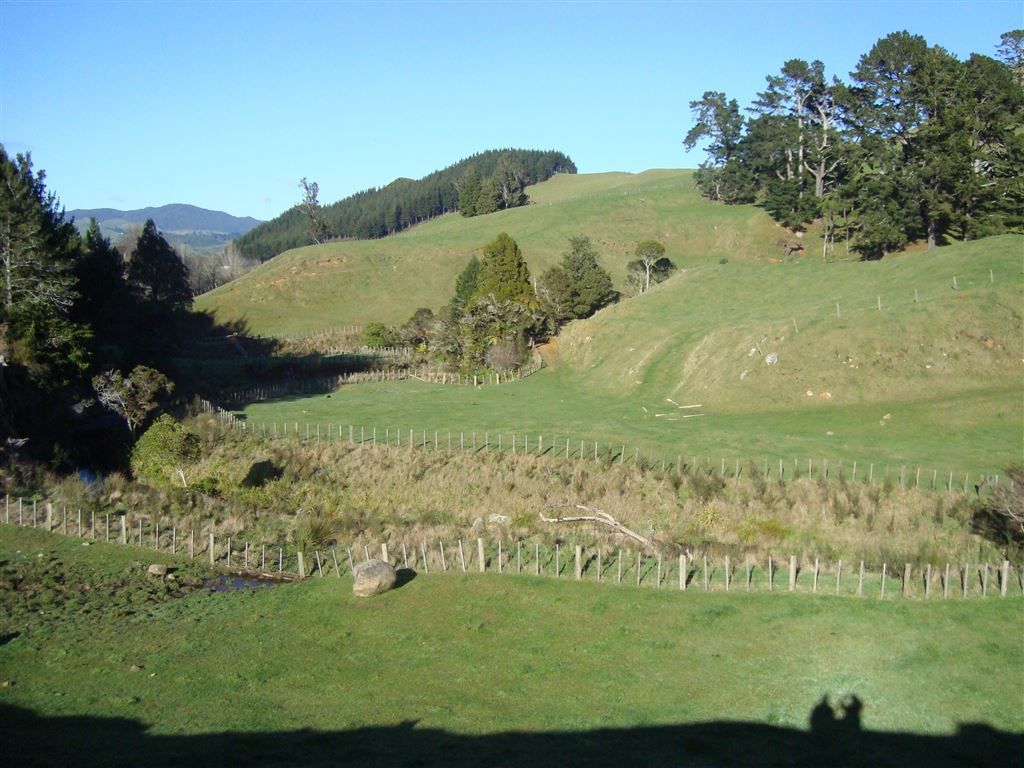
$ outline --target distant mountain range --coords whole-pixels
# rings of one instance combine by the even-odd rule
[[[110,208],[86,209],[77,209],[65,212],[68,218],[73,218],[79,230],[84,232],[88,226],[90,218],[95,218],[105,236],[115,241],[133,226],[140,226],[150,218],[170,241],[187,246],[201,252],[211,252],[246,233],[263,222],[251,217],[238,217],[219,211],[210,210],[187,204],[171,204],[163,206],[124,211]]]

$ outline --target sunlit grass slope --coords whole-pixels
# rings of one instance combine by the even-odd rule
[[[245,412],[254,423],[278,421],[366,425],[392,429],[496,431],[579,437],[634,446],[650,455],[753,459],[808,458],[919,466],[927,473],[992,471],[1021,458],[1024,441],[1024,350],[1022,342],[1024,237],[1007,236],[864,263],[827,263],[811,258],[785,264],[717,262],[691,268],[641,297],[626,301],[565,329],[548,355],[550,367],[519,384],[473,390],[414,382],[344,387],[333,395],[251,405]]]
[[[349,579],[314,579],[258,592],[193,595],[129,616],[39,612],[0,645],[5,753],[11,765],[135,764],[142,748],[149,764],[332,764],[315,732],[406,727],[379,734],[387,743],[337,739],[335,762],[372,765],[374,755],[390,754],[386,764],[449,765],[458,737],[520,732],[499,764],[564,764],[514,751],[528,748],[530,736],[559,731],[597,739],[597,730],[735,722],[807,731],[812,710],[826,695],[833,704],[854,695],[863,703],[859,726],[866,731],[950,736],[964,722],[1015,733],[1024,729],[1019,704],[1022,683],[1019,598],[913,601],[811,595],[680,592],[525,576],[422,574],[398,590],[370,600],[352,597]],[[150,562],[152,554],[101,544],[84,549],[80,542],[7,527],[0,539],[0,555],[11,569],[40,552],[80,569],[94,558]],[[653,764],[671,764],[702,744],[682,742],[683,732],[659,754],[649,754],[650,745],[636,745]],[[448,744],[416,741],[432,729],[449,734]],[[881,755],[857,755],[866,764],[894,764]],[[35,718],[90,717],[93,721],[31,720]],[[773,749],[772,743],[755,742],[747,749]],[[742,729],[733,738],[758,738]],[[818,764],[802,755],[796,765]],[[167,739],[192,734],[194,741]],[[709,743],[704,755],[719,754]]]
[[[331,326],[371,322],[402,323],[419,307],[438,308],[450,299],[457,276],[471,256],[503,230],[518,241],[534,277],[559,260],[570,236],[585,234],[594,241],[618,288],[623,289],[625,269],[639,240],[655,238],[666,244],[668,256],[681,266],[776,257],[780,252],[776,242],[785,235],[762,210],[749,206],[720,206],[709,203],[694,190],[691,170],[654,170],[639,174],[614,173],[557,176],[529,189],[529,206],[468,219],[454,213],[384,239],[333,243],[286,252],[245,277],[199,298],[195,306],[215,313],[221,320],[245,320],[253,331],[265,334],[294,334]]]

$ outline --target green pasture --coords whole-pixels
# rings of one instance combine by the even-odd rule
[[[250,404],[243,415],[258,428],[276,423],[350,425],[377,429],[532,435],[564,446],[565,439],[593,441],[672,462],[679,456],[719,461],[843,461],[845,467],[921,467],[925,477],[995,471],[1021,458],[1024,441],[1024,374],[1022,252],[1024,237],[1007,236],[868,263],[826,263],[810,260],[784,264],[712,264],[683,273],[641,297],[612,306],[588,320],[571,324],[545,351],[549,366],[523,382],[477,389],[410,382],[345,386],[331,394]]]
[[[51,564],[40,578],[51,603],[26,612],[17,591],[4,594],[0,654],[0,728],[10,764],[56,765],[185,764],[447,764],[484,761],[507,765],[628,764],[632,756],[661,764],[766,765],[759,753],[796,765],[814,765],[848,747],[848,765],[958,765],[961,758],[1004,765],[1021,745],[1022,636],[1019,598],[924,602],[803,594],[701,593],[506,575],[419,575],[394,592],[370,600],[352,597],[349,578],[318,578],[255,592],[203,593],[140,605],[136,612],[61,611],[60,604],[89,580],[98,600],[112,575],[153,562],[155,553],[4,526],[0,534],[0,559],[8,582],[38,571],[37,560]],[[853,707],[838,719],[823,703]]]
[[[775,242],[786,234],[761,210],[751,206],[715,206],[700,196],[693,187],[691,170],[659,170],[636,174],[561,175],[529,189],[531,205],[471,218],[450,214],[385,239],[341,242],[298,249],[279,255],[249,275],[197,298],[196,309],[213,312],[219,320],[243,320],[251,331],[267,335],[287,335],[344,325],[380,321],[393,324],[405,322],[419,306],[437,310],[452,297],[456,277],[473,254],[478,254],[500,231],[508,232],[519,244],[534,277],[558,261],[568,246],[568,237],[584,234],[593,240],[618,289],[624,290],[625,268],[639,240],[656,238],[666,244],[667,254],[682,268],[711,261],[771,258],[781,254]]]
[[[874,464],[874,479],[879,481],[887,465],[889,478],[898,477],[900,467],[922,468],[922,487],[937,471],[940,486],[952,470],[960,483],[964,473],[995,472],[1014,459],[1020,446],[1020,406],[1015,389],[976,392],[967,411],[960,397],[878,406],[852,406],[740,414],[717,414],[671,423],[643,413],[632,403],[576,390],[558,374],[538,374],[523,382],[477,389],[410,382],[346,386],[330,394],[251,404],[242,413],[252,429],[281,434],[293,434],[297,423],[300,435],[315,435],[318,424],[325,440],[329,424],[335,440],[340,430],[347,441],[349,425],[369,439],[375,428],[378,440],[396,443],[399,429],[403,446],[411,429],[416,442],[433,444],[436,431],[441,448],[447,448],[449,431],[458,446],[461,434],[466,444],[484,445],[485,434],[494,449],[501,433],[503,450],[511,450],[513,434],[521,451],[528,436],[530,449],[562,454],[569,439],[571,455],[578,456],[582,439],[586,456],[591,456],[597,440],[600,455],[619,454],[624,444],[629,459],[639,450],[644,459],[674,463],[679,456],[718,468],[723,458],[731,474],[735,461],[769,462],[772,470],[782,458],[789,476],[795,458],[802,476],[809,458],[817,472],[826,458],[835,471],[840,460],[848,477],[858,461],[858,478],[866,480],[870,464]],[[956,441],[949,440],[951,423],[956,425]],[[893,418],[880,421],[885,412]]]

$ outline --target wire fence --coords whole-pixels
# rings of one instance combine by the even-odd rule
[[[928,491],[978,493],[1005,486],[1014,491],[1014,479],[995,472],[972,472],[883,463],[821,459],[746,459],[677,454],[673,456],[651,456],[624,442],[609,442],[524,432],[452,431],[304,422],[250,422],[208,401],[202,400],[201,410],[216,417],[240,437],[267,440],[295,439],[314,444],[344,442],[356,446],[389,447],[394,449],[505,454],[541,457],[567,461],[587,461],[608,466],[628,464],[645,471],[676,474],[701,473],[727,481],[756,478],[786,482],[801,479],[897,486]]]
[[[4,524],[40,529],[50,533],[141,548],[208,563],[213,567],[241,576],[288,581],[307,578],[352,577],[359,563],[375,559],[419,573],[492,573],[585,581],[687,592],[760,592],[803,593],[879,599],[959,599],[1023,596],[1022,568],[1009,562],[881,563],[789,557],[711,557],[675,547],[672,552],[616,546],[590,541],[544,543],[503,538],[428,539],[403,536],[384,542],[357,540],[347,544],[327,541],[302,548],[276,542],[254,541],[243,533],[223,537],[161,521],[161,516],[132,513],[84,515],[56,502],[4,496]]]

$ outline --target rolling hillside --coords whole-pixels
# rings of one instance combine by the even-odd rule
[[[452,214],[380,240],[339,242],[287,251],[237,282],[222,287],[200,298],[196,308],[212,311],[221,320],[246,320],[251,330],[264,334],[294,334],[334,325],[403,322],[419,307],[438,308],[451,297],[456,277],[471,256],[503,230],[517,240],[534,276],[558,261],[571,235],[586,234],[595,242],[618,288],[622,289],[627,264],[638,241],[655,237],[666,244],[668,256],[681,267],[735,260],[769,259],[779,256],[777,240],[787,235],[758,208],[717,206],[704,200],[693,188],[691,171],[656,170],[638,174],[614,173],[583,175],[560,175],[528,189],[531,205],[468,219]]]
[[[635,241],[651,236],[662,239],[681,272],[642,297],[623,301],[587,320],[570,324],[545,351],[549,368],[520,385],[474,391],[408,383],[348,387],[326,396],[253,405],[245,410],[250,420],[363,424],[367,426],[559,435],[631,445],[650,455],[754,458],[807,456],[922,466],[927,471],[994,471],[1021,457],[1024,416],[1022,321],[1024,314],[1024,236],[1006,236],[889,257],[878,262],[822,261],[812,234],[804,255],[782,261],[777,242],[787,235],[756,207],[712,205],[693,192],[689,171],[652,171],[638,175],[561,176],[531,189],[532,206],[474,219],[447,217],[385,240],[337,244],[288,252],[245,278],[202,297],[201,304],[224,318],[245,318],[256,332],[285,333],[377,319],[401,323],[418,306],[438,307],[450,294],[455,276],[471,253],[504,229],[518,240],[535,275],[557,260],[569,235],[581,231],[595,239],[619,287]]]

